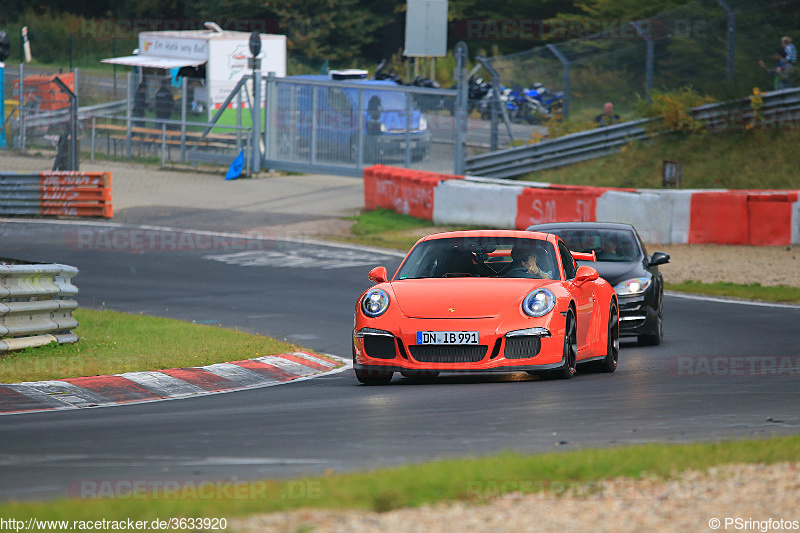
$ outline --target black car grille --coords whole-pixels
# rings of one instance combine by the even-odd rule
[[[488,347],[485,345],[409,345],[408,347],[413,358],[420,362],[441,363],[464,363],[481,361],[485,357]]]
[[[379,335],[364,335],[364,348],[368,356],[373,358],[388,359],[392,359],[396,357],[394,337]]]
[[[505,346],[504,355],[506,359],[520,359],[533,357],[537,355],[541,348],[541,341],[539,337],[535,336],[519,336],[517,337],[510,337],[505,340]]]

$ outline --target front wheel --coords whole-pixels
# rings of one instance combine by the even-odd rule
[[[608,333],[607,340],[607,352],[606,356],[603,360],[598,361],[597,370],[601,372],[614,372],[618,366],[619,348],[619,325],[618,314],[616,306],[612,305],[609,311]]]
[[[655,346],[660,345],[663,340],[663,305],[659,301],[659,306],[656,325],[656,333],[649,335],[640,335],[638,338],[638,344],[641,346]]]
[[[576,325],[574,312],[571,308],[567,313],[566,320],[564,337],[563,358],[564,362],[561,367],[552,371],[552,377],[563,379],[570,379],[576,373],[577,355],[577,344]]]

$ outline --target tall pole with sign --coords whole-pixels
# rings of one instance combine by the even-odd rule
[[[6,134],[5,99],[4,88],[5,86],[5,66],[4,62],[8,57],[10,50],[10,40],[6,32],[0,31],[0,148],[6,148]]]
[[[260,172],[261,162],[261,130],[260,123],[261,101],[261,60],[258,56],[261,51],[261,40],[259,32],[256,31],[251,33],[249,41],[249,48],[252,56],[250,67],[253,73],[253,99],[251,107],[252,129],[253,140],[252,143],[252,171],[255,175]]]

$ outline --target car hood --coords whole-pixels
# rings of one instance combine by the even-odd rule
[[[644,277],[649,276],[649,272],[643,268],[641,261],[633,262],[608,262],[600,261],[596,262],[586,261],[578,261],[579,266],[585,265],[596,269],[601,277],[607,281],[613,286],[625,280],[637,277]]]
[[[472,278],[400,280],[391,283],[397,305],[405,316],[411,318],[440,319],[463,319],[496,317],[511,307],[516,307],[529,292],[540,285],[554,283],[550,280],[523,279]]]

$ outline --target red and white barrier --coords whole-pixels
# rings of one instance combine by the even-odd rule
[[[27,174],[0,173],[0,215],[76,216],[83,217],[100,217],[113,218],[112,195],[112,173],[68,171],[53,171]]]
[[[633,224],[648,243],[698,243],[769,245],[800,244],[800,191],[664,190],[617,189],[536,183],[508,182],[497,180],[441,174],[416,170],[377,165],[364,170],[365,207],[369,210],[382,207],[439,223],[514,229],[524,229],[533,224],[551,222],[582,221],[621,222]]]

